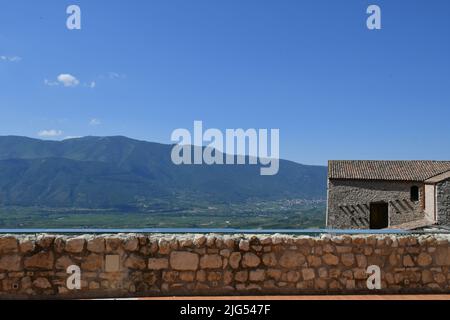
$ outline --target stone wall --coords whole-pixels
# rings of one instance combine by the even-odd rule
[[[284,235],[159,235],[119,234],[111,235],[57,236],[53,235],[22,236],[0,235],[0,298],[57,298],[120,297],[173,295],[260,294],[353,293],[450,292],[450,258],[449,235],[405,236],[344,236],[300,237]],[[381,268],[381,290],[368,290],[366,268],[374,264]],[[67,268],[72,265],[81,267],[81,290],[69,290],[66,285],[68,277]]]
[[[438,183],[436,187],[436,194],[437,214],[437,223],[441,225],[445,225],[450,226],[450,180],[445,180],[445,181]]]
[[[389,203],[389,225],[392,226],[425,218],[424,207],[424,188],[423,183],[387,181],[345,180],[330,179],[328,183],[328,197],[327,226],[331,228],[342,229],[350,229],[355,228],[368,229],[370,226],[370,203],[382,201]],[[415,202],[410,201],[410,191],[412,186],[418,186],[420,199]]]

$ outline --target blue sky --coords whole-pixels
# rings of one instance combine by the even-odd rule
[[[169,143],[172,131],[177,128],[192,128],[194,120],[202,120],[206,128],[280,128],[280,151],[282,158],[308,164],[326,164],[327,159],[450,159],[450,1],[402,0],[393,1],[333,0],[265,0],[205,0],[125,1],[1,0],[0,21],[0,135],[19,135],[39,137],[38,133],[58,136],[46,138],[61,139],[70,136],[101,135],[125,135],[133,138]],[[382,30],[371,31],[366,28],[366,9],[370,3],[380,5],[382,12]],[[82,30],[69,31],[66,27],[66,6],[78,4],[82,11]],[[75,76],[79,85],[66,87],[57,78],[61,73]]]

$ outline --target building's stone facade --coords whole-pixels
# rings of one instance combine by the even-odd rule
[[[368,229],[370,221],[370,203],[383,201],[389,204],[389,226],[393,226],[425,218],[424,205],[424,184],[419,182],[386,181],[360,180],[329,179],[328,188],[327,226],[331,228],[344,229],[353,229],[355,228]],[[410,197],[411,187],[419,186],[419,201],[411,201]]]
[[[0,298],[57,298],[120,297],[173,295],[260,294],[350,293],[387,293],[450,292],[450,235],[404,236],[328,236],[316,237],[277,235],[159,235],[121,234],[117,235],[86,235],[74,237],[50,235],[28,236],[0,236]],[[381,267],[381,290],[370,291],[367,287],[367,266],[375,265]],[[81,268],[81,290],[69,290],[66,285],[67,269],[71,264]]]
[[[437,222],[439,225],[443,225],[450,226],[450,180],[449,179],[439,182],[436,186],[436,204]]]

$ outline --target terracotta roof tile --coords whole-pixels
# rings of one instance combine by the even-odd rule
[[[371,180],[389,180],[412,181],[423,181],[436,176],[445,172],[450,171],[450,161],[393,161],[351,160],[334,160],[329,162],[328,169],[328,177],[331,179],[348,179]]]

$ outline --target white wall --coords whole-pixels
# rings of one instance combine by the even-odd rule
[[[435,185],[431,184],[426,184],[425,187],[425,217],[432,221],[435,221],[435,212],[436,202],[435,189]]]

